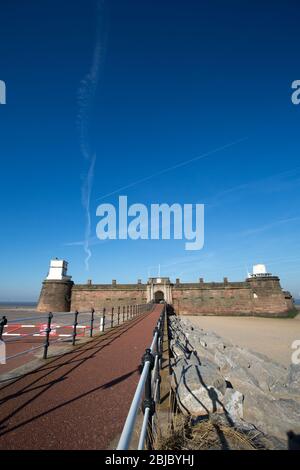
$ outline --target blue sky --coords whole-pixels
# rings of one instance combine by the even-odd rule
[[[0,106],[0,141],[1,249],[0,300],[36,300],[51,257],[58,256],[69,260],[69,270],[75,282],[85,282],[89,277],[95,282],[110,282],[113,278],[125,283],[156,274],[160,262],[162,275],[189,281],[201,278],[218,281],[227,276],[232,280],[242,280],[253,263],[266,263],[268,270],[280,277],[282,286],[300,298],[300,171],[299,148],[300,107],[291,103],[291,82],[300,78],[300,69],[298,56],[300,8],[297,1],[268,2],[231,0],[177,1],[122,0],[106,1],[99,13],[96,0],[69,2],[12,0],[1,5],[0,56],[0,79],[6,81],[8,104]],[[119,195],[127,195],[129,203],[205,203],[205,246],[200,252],[184,251],[184,241],[148,240],[95,242],[97,204],[102,202],[117,203]],[[86,214],[82,202],[82,188],[91,162],[83,156],[82,140],[84,136],[90,155],[96,155],[93,184],[90,195],[91,230],[89,272],[85,269],[83,244],[86,227]],[[84,79],[94,65],[97,77],[83,95],[84,101],[90,96],[90,107],[78,103]],[[83,112],[87,132],[82,136],[77,124]]]

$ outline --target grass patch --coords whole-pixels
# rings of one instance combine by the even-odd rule
[[[296,308],[292,309],[294,310],[289,311],[287,316],[284,318],[295,318],[300,312],[300,310]]]
[[[257,450],[263,448],[258,437],[260,433],[255,431],[247,432],[241,432],[217,419],[205,419],[193,425],[192,419],[181,415],[177,415],[172,424],[169,430],[162,435],[158,435],[154,446],[155,450],[169,450],[173,451],[192,450]]]

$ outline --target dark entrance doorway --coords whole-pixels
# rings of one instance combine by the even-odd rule
[[[164,301],[164,293],[161,291],[156,291],[154,295],[154,299],[155,303],[161,303],[159,302]]]

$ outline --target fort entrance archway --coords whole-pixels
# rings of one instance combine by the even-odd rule
[[[155,301],[156,302],[164,301],[168,303],[168,304],[172,304],[172,293],[170,279],[166,277],[161,277],[159,278],[149,278],[147,285],[147,302]]]
[[[164,292],[160,290],[156,291],[154,295],[154,299],[155,303],[161,303],[159,302],[164,301]]]

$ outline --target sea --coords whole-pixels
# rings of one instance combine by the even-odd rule
[[[21,308],[23,307],[35,309],[37,306],[37,302],[33,302],[23,301],[24,302],[1,301],[0,304],[0,308]]]

